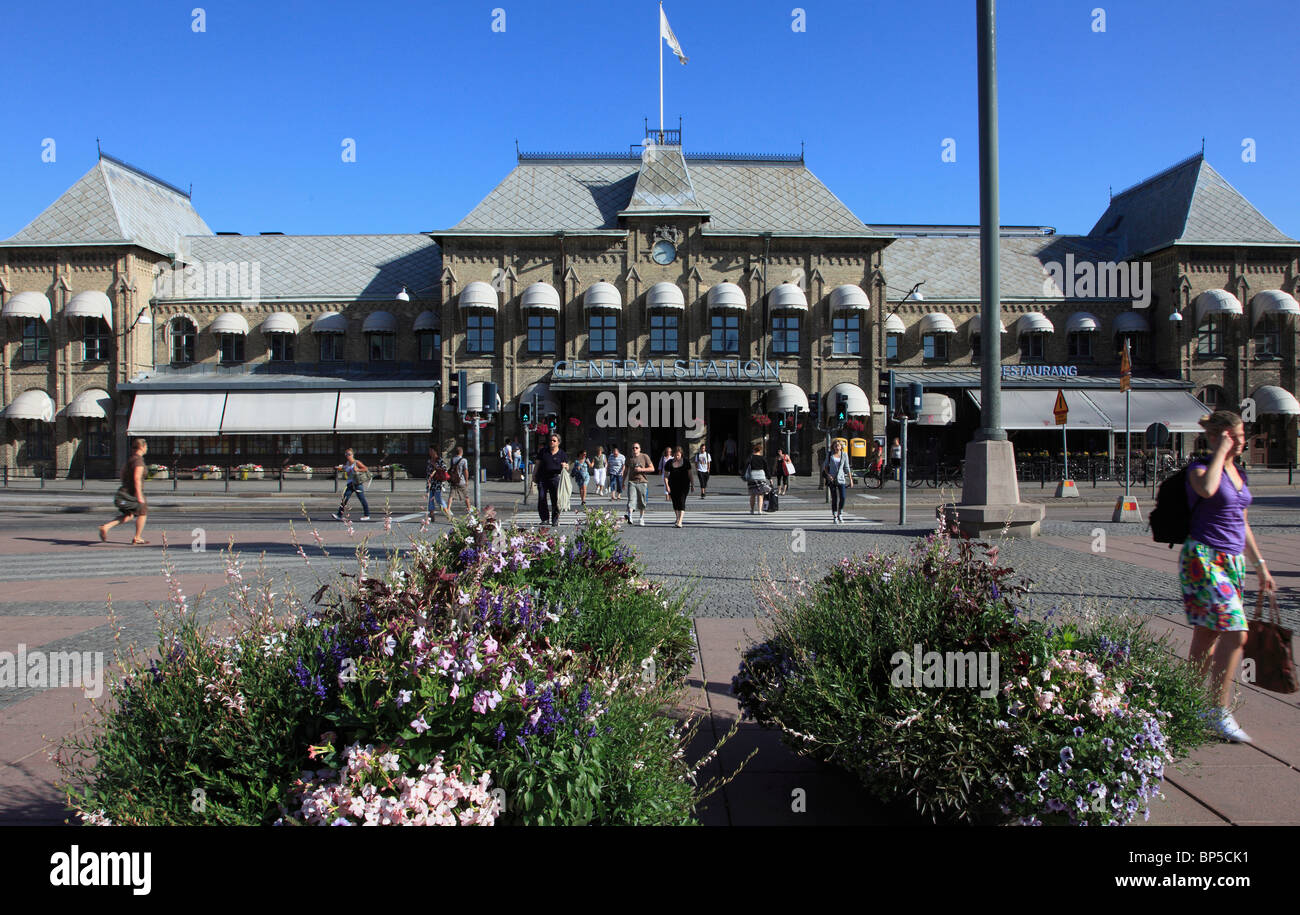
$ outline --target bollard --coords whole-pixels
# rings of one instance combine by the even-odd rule
[[[389,468],[390,486],[390,492],[395,492],[395,466],[390,464]]]
[[[37,473],[40,483],[40,488],[43,489],[45,488],[45,479],[43,469],[43,467],[37,469]]]
[[[229,493],[229,487],[231,472],[231,468],[228,466],[224,471],[223,475],[224,477],[224,491]]]
[[[284,473],[285,473],[283,465],[279,473],[279,491],[283,492]]]

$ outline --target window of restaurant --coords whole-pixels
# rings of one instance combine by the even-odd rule
[[[237,364],[245,361],[245,339],[244,334],[224,333],[219,335],[219,360],[221,364]]]
[[[367,334],[368,344],[369,361],[373,363],[382,362],[395,362],[395,351],[396,335],[388,332],[372,332]]]
[[[1093,332],[1086,331],[1082,332],[1072,332],[1067,335],[1067,358],[1074,360],[1089,360],[1093,358]]]
[[[344,358],[344,346],[345,338],[343,334],[327,333],[318,334],[319,348],[319,362],[341,362]]]
[[[1046,334],[1038,332],[1032,332],[1020,335],[1020,358],[1022,362],[1042,362],[1045,357]]]
[[[949,358],[948,351],[948,334],[942,333],[923,334],[923,357],[925,361],[947,362]]]
[[[278,362],[292,362],[294,358],[294,347],[295,335],[286,333],[269,333],[270,343],[270,360]]]
[[[195,352],[196,330],[194,323],[185,317],[175,317],[170,324],[171,352],[171,363],[176,364],[188,364],[195,362]]]
[[[896,362],[899,360],[899,342],[901,335],[896,333],[890,333],[886,335],[886,355],[887,361]]]

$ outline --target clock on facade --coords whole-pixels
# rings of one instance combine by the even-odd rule
[[[677,253],[677,248],[671,241],[663,240],[659,240],[653,246],[651,252],[652,259],[658,264],[663,265],[668,265],[675,261]]]

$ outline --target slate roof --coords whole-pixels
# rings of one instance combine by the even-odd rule
[[[868,228],[804,165],[801,157],[682,156],[683,181],[661,173],[659,164],[670,160],[660,157],[647,166],[638,155],[568,156],[523,155],[508,176],[463,219],[451,231],[523,232],[619,230],[619,212],[655,203],[657,197],[688,201],[691,188],[695,202],[711,215],[704,229],[711,234],[767,232],[793,234],[887,237]]]
[[[9,239],[11,243],[31,242],[104,243],[132,243],[161,254],[176,252],[179,237],[191,235],[210,235],[211,231],[193,207],[188,195],[154,177],[110,156],[102,154],[96,165],[29,224]]]
[[[248,263],[257,265],[261,300],[280,298],[331,300],[377,299],[392,300],[404,285],[414,299],[436,300],[440,291],[441,249],[426,235],[396,234],[392,235],[310,235],[206,236],[186,238],[187,257],[196,263]],[[211,300],[211,294],[195,294],[188,297],[190,301]],[[173,295],[163,301],[182,301],[187,297]]]
[[[1203,154],[1198,154],[1113,197],[1106,211],[1088,236],[1114,245],[1119,260],[1142,255],[1175,244],[1298,244],[1279,230],[1204,160]]]
[[[926,281],[920,292],[925,301],[980,302],[980,241],[978,237],[899,237],[884,250],[883,271],[889,284],[888,301],[898,301],[905,293],[893,289],[906,290],[920,280]],[[1067,255],[1073,254],[1076,260],[1113,260],[1112,252],[1097,240],[1081,236],[1054,235],[1025,237],[1000,237],[1000,293],[1002,300],[1045,300],[1064,298],[1051,290],[1045,264],[1054,261],[1065,265]]]
[[[705,209],[698,201],[681,148],[674,146],[650,146],[644,151],[642,164],[633,193],[625,214],[636,214],[662,212],[705,214]]]

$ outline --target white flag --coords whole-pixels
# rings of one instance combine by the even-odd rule
[[[669,24],[661,5],[660,10],[661,38],[669,43],[670,48],[683,65],[687,64],[688,59],[685,55],[674,33]]]

